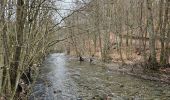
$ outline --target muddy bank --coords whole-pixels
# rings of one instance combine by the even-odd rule
[[[107,69],[111,71],[121,72],[122,73],[130,75],[135,77],[140,78],[147,80],[156,81],[163,83],[167,83],[170,84],[170,73],[169,68],[156,71],[145,69],[146,68],[143,63],[139,62],[137,62],[133,64],[126,64],[122,65],[121,63],[112,62],[106,63],[101,61],[100,59],[96,58],[92,58],[93,60],[94,61],[90,62],[91,57],[83,57],[84,61],[85,62],[93,64],[100,66],[102,66]],[[75,61],[79,61],[79,58],[78,58],[74,56],[68,56],[68,57],[71,62],[72,60]]]

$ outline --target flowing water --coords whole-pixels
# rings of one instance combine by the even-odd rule
[[[170,85],[152,81],[146,80],[141,79],[121,73],[108,70],[107,68],[103,66],[99,66],[87,63],[88,62],[83,62],[81,63],[77,61],[68,60],[67,56],[63,54],[51,54],[46,61],[45,61],[38,79],[33,88],[33,92],[30,97],[29,99],[32,100],[170,100]]]

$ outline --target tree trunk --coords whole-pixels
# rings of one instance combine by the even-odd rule
[[[164,22],[163,20],[159,21],[162,23],[163,21],[163,23],[160,27],[161,41],[161,48],[160,61],[161,66],[162,65],[166,65],[166,59],[165,54],[166,56],[165,49],[165,39],[166,41],[165,36],[167,34],[165,34],[167,26],[168,22],[167,24],[168,20],[168,16],[169,8],[168,9],[169,5],[168,0],[167,1],[165,5],[165,9]],[[163,0],[161,0],[162,2],[161,1],[162,4],[160,5],[163,5]],[[161,18],[160,19],[163,17],[160,15]],[[163,7],[159,8],[162,9],[162,8]]]
[[[2,0],[1,3],[1,12],[2,10],[1,17],[1,21],[2,31],[2,35],[3,49],[4,47],[3,54],[4,64],[2,65],[4,65],[3,69],[3,73],[2,84],[3,85],[2,89],[4,90],[5,88],[5,92],[7,89],[7,91],[11,91],[11,86],[10,82],[9,69],[10,64],[9,63],[9,50],[7,36],[7,26],[5,20],[5,4],[4,0]]]
[[[124,63],[125,65],[125,62],[123,58],[122,51],[122,43],[123,39],[121,38],[123,38],[120,32],[119,35],[120,33],[119,38],[120,38],[119,49],[120,57],[123,65]]]
[[[156,54],[155,47],[155,35],[153,21],[152,6],[152,0],[147,0],[147,8],[148,12],[147,25],[147,31],[149,34],[149,41],[150,55],[149,59],[150,57],[149,61],[150,59],[149,64],[149,65],[151,69],[156,69],[154,70],[159,69],[155,66],[157,66]]]
[[[16,45],[15,52],[13,58],[13,62],[11,66],[11,74],[10,72],[11,78],[11,82],[12,88],[14,88],[16,84],[16,80],[17,76],[18,72],[17,74],[20,65],[19,65],[21,60],[21,58],[20,60],[23,44],[23,36],[24,32],[23,34],[24,28],[24,20],[25,22],[24,13],[24,0],[17,0],[17,4],[16,19],[16,35],[17,33],[16,38],[16,43],[15,47]]]
[[[168,29],[167,33],[167,37],[165,47],[165,64],[169,64],[169,61],[170,57],[169,59],[170,55],[170,23],[168,23],[167,26],[167,31]],[[170,12],[170,8],[168,8],[170,5],[170,0],[166,0],[166,13],[168,13],[169,10]],[[166,17],[169,19],[165,20],[165,21],[169,22],[170,20],[170,18]],[[167,15],[169,14],[165,14]]]
[[[98,37],[99,42],[100,52],[101,58],[103,58],[102,55],[103,57],[103,53],[102,48],[103,50],[102,45],[102,41],[100,29],[100,11],[99,13],[100,7],[99,8],[100,4],[99,6],[99,0],[96,0],[96,5],[95,12],[96,10],[95,16],[96,20],[95,21],[95,25],[97,29],[97,31],[99,38]],[[102,59],[102,60],[103,60],[104,59]]]

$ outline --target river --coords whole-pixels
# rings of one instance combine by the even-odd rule
[[[62,53],[59,54],[55,53],[57,54],[52,54],[45,60],[41,69],[41,72],[33,88],[33,92],[29,98],[29,100],[170,100],[170,85],[158,82],[140,79],[132,76],[117,72],[111,71],[103,66],[98,66],[87,62],[83,62],[81,63],[77,61],[69,60],[67,56],[66,55]]]

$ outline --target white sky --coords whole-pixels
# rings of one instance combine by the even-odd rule
[[[61,3],[60,8],[61,6],[61,9],[70,9],[73,5],[73,4],[72,2],[71,4],[72,0],[64,0],[59,3]],[[63,10],[63,12],[67,12],[69,11],[65,11]],[[63,3],[63,1],[64,1],[64,2]]]
[[[61,1],[57,0],[56,5],[58,9],[61,9],[59,11],[60,15],[56,13],[55,17],[53,18],[57,20],[55,21],[60,21],[62,18],[63,17],[67,15],[70,11],[65,9],[71,9],[72,5],[71,1],[72,3],[72,0],[59,0]],[[62,9],[63,9],[63,10],[62,11]],[[62,17],[61,18],[61,16],[62,16]]]
[[[63,17],[68,15],[68,13],[70,13],[72,8],[73,10],[75,6],[75,2],[72,2],[76,0],[74,0],[57,0],[57,5],[56,3],[57,7],[57,8],[62,9],[64,9],[59,11],[60,15],[58,13],[57,18],[57,20],[61,20],[62,18]],[[61,16],[62,16],[62,17],[61,18]]]

